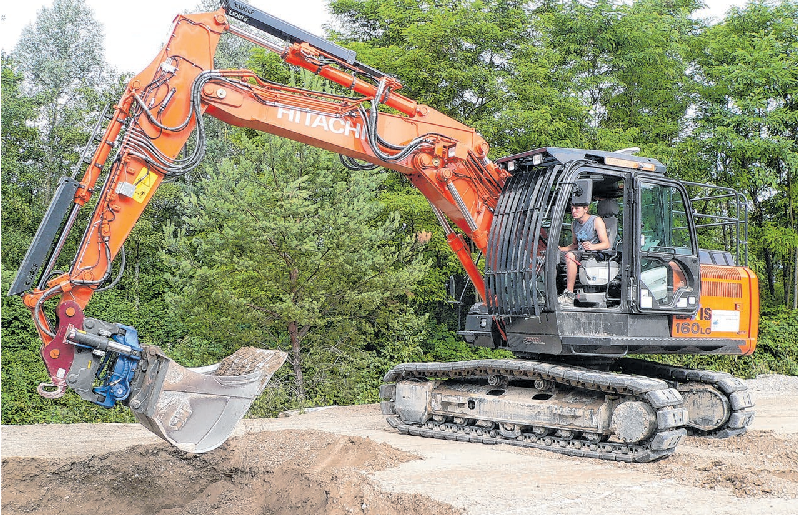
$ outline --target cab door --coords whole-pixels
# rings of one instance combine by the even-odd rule
[[[634,274],[631,291],[631,302],[634,311],[645,313],[655,312],[688,315],[693,315],[699,307],[700,285],[700,267],[695,228],[690,209],[691,205],[686,189],[678,183],[662,178],[636,178],[635,183],[635,222],[636,232],[633,244],[634,254]]]

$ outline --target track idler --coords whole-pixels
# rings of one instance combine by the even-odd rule
[[[727,373],[704,370],[697,370],[678,366],[666,365],[645,360],[622,358],[615,367],[622,372],[645,375],[666,381],[682,394],[688,414],[686,426],[689,430],[690,434],[723,438],[740,435],[746,432],[755,417],[754,403],[745,383],[741,380]]]

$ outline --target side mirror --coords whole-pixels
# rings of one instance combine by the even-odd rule
[[[580,179],[575,181],[572,194],[571,203],[574,204],[583,204],[587,205],[591,203],[592,199],[592,188],[593,184],[591,179]]]

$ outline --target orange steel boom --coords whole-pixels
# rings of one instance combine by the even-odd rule
[[[446,223],[445,216],[468,236],[478,249],[485,252],[493,209],[509,173],[487,160],[488,145],[477,132],[428,106],[421,105],[395,92],[402,86],[396,79],[380,75],[372,83],[362,80],[363,70],[303,42],[280,47],[246,34],[241,34],[279,53],[286,62],[304,68],[353,91],[357,96],[332,95],[271,83],[246,70],[212,70],[215,51],[221,35],[230,28],[224,9],[213,12],[177,16],[167,43],[151,64],[130,81],[75,193],[75,204],[85,205],[96,191],[97,181],[114,147],[119,149],[71,271],[49,280],[44,288],[35,288],[22,297],[31,311],[44,344],[42,352],[55,389],[50,395],[64,394],[63,370],[68,369],[74,347],[56,336],[41,308],[46,300],[60,296],[61,302],[73,301],[81,311],[100,284],[108,280],[115,257],[162,180],[197,164],[203,155],[202,113],[210,115],[227,123],[286,137],[402,173],[429,199],[445,229],[450,244],[482,297],[486,295],[483,277],[471,259],[468,244]],[[191,157],[176,159],[195,131],[199,134]],[[377,112],[378,103],[396,109],[400,114]]]

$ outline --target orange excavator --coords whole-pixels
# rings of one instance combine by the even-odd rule
[[[41,354],[50,377],[37,391],[48,399],[62,396],[69,387],[84,399],[104,406],[127,405],[142,424],[177,447],[192,452],[208,452],[223,443],[286,356],[282,351],[245,347],[216,365],[190,369],[173,362],[156,346],[141,345],[135,328],[84,316],[90,296],[117,283],[111,265],[118,257],[124,269],[124,242],[163,179],[184,174],[202,161],[205,139],[203,115],[336,152],[348,168],[386,167],[403,174],[427,199],[480,299],[469,310],[461,335],[473,345],[510,351],[517,359],[400,364],[388,372],[380,389],[382,411],[391,426],[408,435],[539,448],[576,456],[642,462],[669,456],[687,433],[721,437],[743,434],[755,413],[744,383],[728,374],[669,366],[640,358],[648,354],[751,354],[756,347],[759,308],[757,279],[746,266],[747,219],[745,198],[733,190],[669,178],[658,160],[636,156],[635,149],[613,152],[545,147],[491,161],[487,142],[471,128],[399,94],[400,81],[357,61],[354,52],[315,36],[238,0],[225,0],[216,12],[176,16],[169,40],[152,63],[129,82],[80,179],[63,177],[8,295],[21,295],[42,339]],[[342,87],[348,94],[327,94],[274,83],[248,70],[216,70],[212,62],[221,35],[228,31]],[[603,220],[608,242],[603,249],[568,254],[577,269],[572,278],[560,250],[571,243],[570,205],[584,206]],[[68,272],[53,270],[81,208],[95,196],[97,201]],[[724,250],[701,250],[698,230],[730,243]]]

